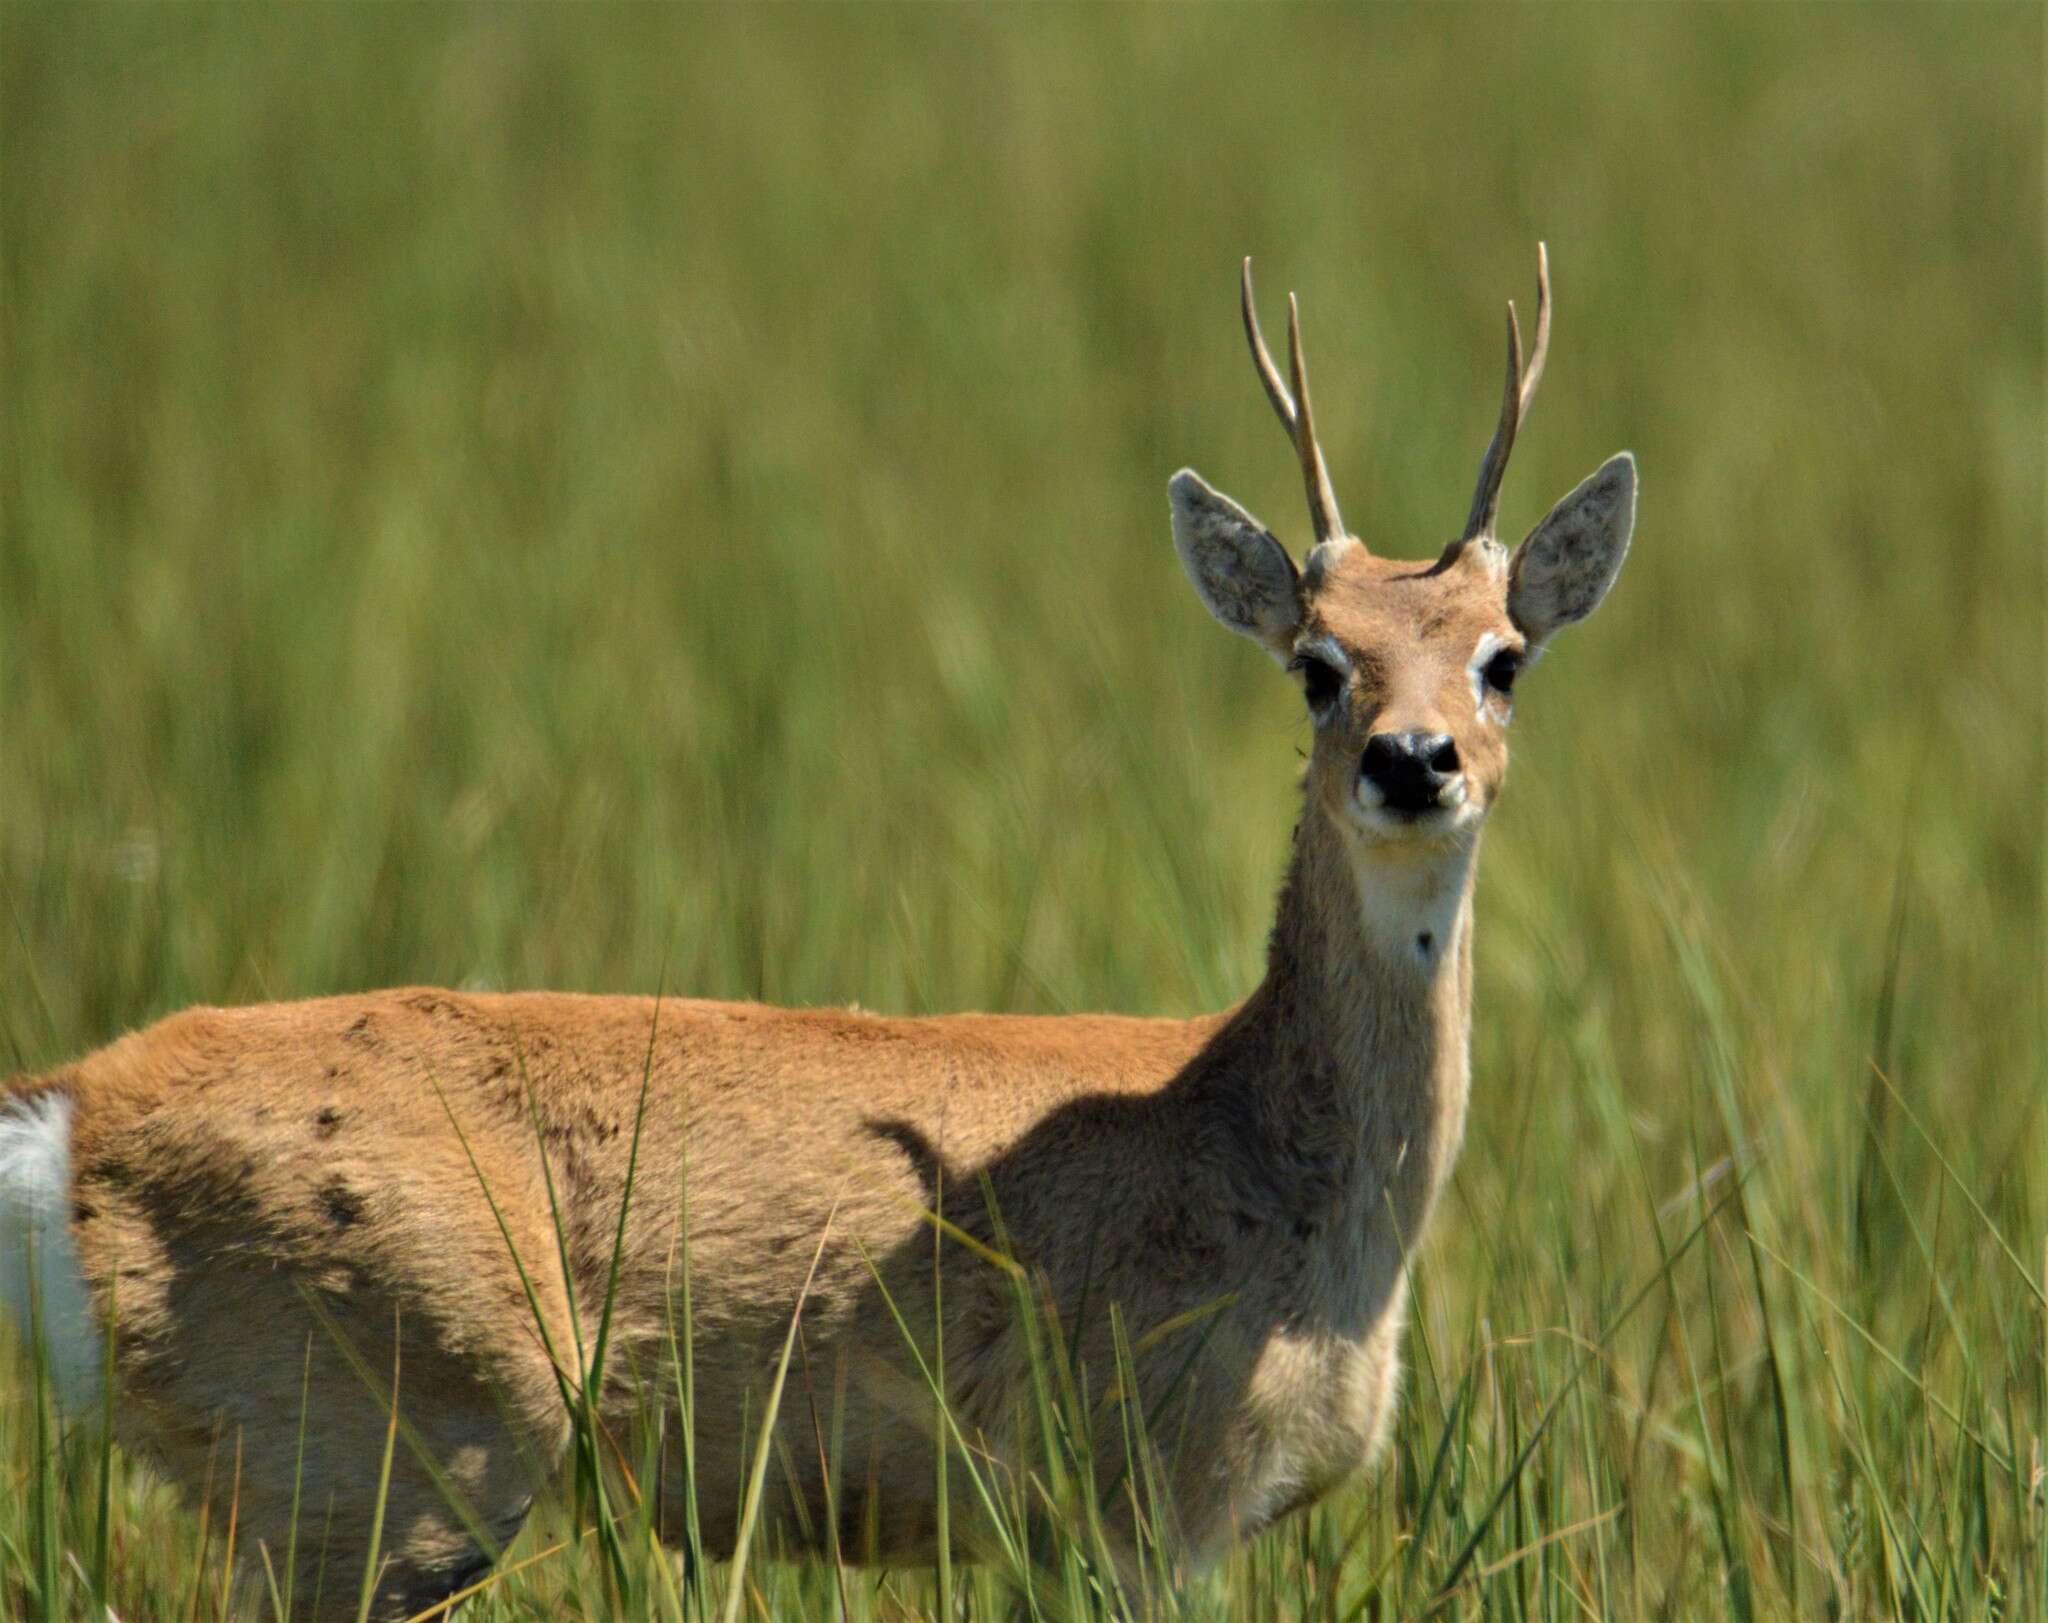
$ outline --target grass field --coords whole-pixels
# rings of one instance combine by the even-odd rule
[[[1148,1606],[1160,1617],[2048,1617],[2048,1020],[2044,1020],[2043,28],[2034,6],[1097,11],[9,7],[0,12],[0,899],[0,1071],[43,1069],[170,1009],[407,982],[674,991],[882,1008],[1197,1012],[1255,983],[1307,729],[1290,686],[1201,612],[1171,553],[1164,482],[1190,462],[1300,542],[1300,492],[1235,325],[1237,258],[1302,295],[1323,436],[1350,521],[1382,550],[1432,556],[1460,517],[1497,402],[1501,299],[1529,299],[1536,239],[1550,241],[1559,306],[1550,372],[1510,474],[1503,526],[1517,534],[1611,450],[1633,447],[1645,481],[1634,555],[1611,600],[1521,690],[1514,775],[1480,877],[1474,1117],[1421,1266],[1408,1395],[1387,1470]],[[0,1388],[0,1615],[155,1619],[223,1615],[222,1540],[85,1435],[51,1455],[20,1381]],[[1068,1616],[1110,1603],[1056,1582],[1028,1598],[990,1572],[876,1574],[755,1563],[747,1617]],[[621,1601],[567,1504],[530,1529],[475,1614],[495,1622],[621,1610],[721,1616],[724,1578],[684,1591],[652,1567]]]

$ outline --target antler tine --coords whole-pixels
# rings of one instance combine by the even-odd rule
[[[1248,255],[1243,261],[1241,280],[1241,311],[1246,334],[1260,379],[1270,402],[1293,440],[1296,432],[1297,416],[1294,403],[1263,340],[1256,313],[1252,276],[1251,259]]]
[[[1256,314],[1250,257],[1243,261],[1241,281],[1241,308],[1246,335],[1262,385],[1276,413],[1286,429],[1301,465],[1315,538],[1318,544],[1346,534],[1323,456],[1315,436],[1300,334],[1298,301],[1289,294],[1289,351],[1293,389],[1290,393],[1264,341]]]
[[[1512,300],[1507,306],[1507,368],[1499,421],[1484,457],[1461,543],[1491,533],[1497,513],[1500,487],[1519,424],[1522,401],[1521,340]]]
[[[1499,423],[1483,460],[1462,542],[1491,535],[1496,521],[1501,484],[1521,420],[1535,394],[1545,366],[1551,326],[1551,304],[1547,246],[1539,242],[1537,323],[1534,347],[1524,367],[1519,328],[1513,301],[1507,306],[1508,362]]]
[[[1551,293],[1546,243],[1538,242],[1537,322],[1533,348],[1526,365],[1520,385],[1519,413],[1525,414],[1537,389],[1546,362],[1551,328]]]
[[[1289,331],[1290,371],[1299,415],[1294,436],[1302,467],[1315,536],[1318,544],[1347,534],[1314,429],[1308,382],[1301,338],[1298,300],[1289,292]]]

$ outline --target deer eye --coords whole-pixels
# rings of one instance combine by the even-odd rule
[[[1483,675],[1487,684],[1504,695],[1510,693],[1523,662],[1523,656],[1518,650],[1503,649],[1493,655],[1484,668]]]
[[[1311,654],[1297,654],[1288,667],[1300,674],[1307,702],[1312,712],[1320,713],[1336,701],[1343,688],[1343,676],[1330,662]]]

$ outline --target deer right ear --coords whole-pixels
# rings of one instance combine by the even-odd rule
[[[1288,658],[1301,618],[1299,575],[1285,548],[1254,517],[1187,468],[1174,475],[1169,486],[1174,542],[1184,568],[1211,614],[1226,627],[1257,641],[1283,663]]]
[[[1624,451],[1611,458],[1558,503],[1516,550],[1511,561],[1507,607],[1511,618],[1532,643],[1541,644],[1557,630],[1586,617],[1599,605],[1616,577],[1628,551],[1636,515],[1637,475],[1633,454]]]

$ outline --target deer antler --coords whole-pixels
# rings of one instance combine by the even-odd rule
[[[1242,275],[1242,316],[1249,344],[1265,392],[1288,433],[1300,460],[1316,542],[1323,542],[1347,535],[1315,433],[1300,334],[1298,303],[1291,292],[1289,296],[1289,355],[1293,389],[1290,395],[1262,338],[1255,310],[1250,257],[1244,259]]]
[[[1520,422],[1534,395],[1544,369],[1550,333],[1550,288],[1546,245],[1539,243],[1537,324],[1534,349],[1525,370],[1522,361],[1521,338],[1512,300],[1507,306],[1508,358],[1505,388],[1498,425],[1483,460],[1466,527],[1458,545],[1493,533],[1502,481]]]

